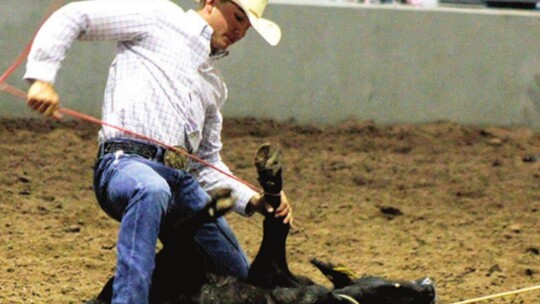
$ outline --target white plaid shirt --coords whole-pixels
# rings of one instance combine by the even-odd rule
[[[220,56],[210,56],[210,40],[213,30],[195,11],[184,11],[172,2],[165,0],[96,0],[70,3],[59,10],[43,25],[35,39],[28,61],[25,79],[37,79],[54,83],[60,64],[74,40],[110,40],[117,41],[116,57],[111,67],[105,92],[102,114],[102,121],[149,137],[172,146],[182,146],[204,160],[228,172],[230,171],[221,160],[219,153],[222,147],[221,139],[222,117],[220,110],[227,96],[227,88],[214,64]],[[206,190],[218,187],[231,187],[236,201],[235,211],[244,215],[247,201],[256,193],[246,186],[212,169],[191,161],[190,170]],[[98,137],[101,142],[111,138],[129,136],[113,128],[103,127]]]

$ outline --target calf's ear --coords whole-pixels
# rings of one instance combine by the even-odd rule
[[[336,266],[329,262],[323,262],[315,258],[311,260],[311,263],[323,273],[333,284],[336,289],[342,288],[349,285],[354,284],[353,280],[357,279],[358,277],[354,272],[347,268],[343,266],[339,265]]]

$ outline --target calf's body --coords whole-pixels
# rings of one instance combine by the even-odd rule
[[[178,230],[181,236],[179,246],[163,248],[157,256],[150,301],[154,304],[339,304],[355,303],[370,304],[435,304],[435,290],[430,279],[426,278],[414,281],[394,281],[376,277],[356,278],[342,268],[313,259],[311,263],[333,282],[334,288],[330,289],[314,283],[310,279],[292,274],[288,267],[286,255],[286,241],[290,228],[289,224],[284,224],[281,218],[276,218],[271,214],[266,214],[263,225],[263,239],[257,255],[251,265],[247,281],[243,281],[210,273],[202,253],[197,251],[197,247],[190,235],[205,216],[195,216],[196,220],[186,222],[183,229]],[[265,193],[265,199],[273,205],[274,209],[280,204],[282,185],[281,167],[279,150],[271,153],[269,145],[263,145],[257,152],[254,161],[259,177],[259,181]],[[98,303],[110,303],[112,286],[112,278],[106,285],[96,301]]]

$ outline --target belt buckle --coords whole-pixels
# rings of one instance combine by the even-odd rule
[[[188,166],[188,162],[187,153],[185,149],[183,147],[179,146],[175,146],[174,148],[179,150],[183,152],[183,153],[178,152],[178,151],[167,149],[164,154],[163,160],[164,164],[172,168],[182,170],[186,170]]]

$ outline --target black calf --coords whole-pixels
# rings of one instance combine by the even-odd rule
[[[426,278],[415,281],[392,281],[377,277],[356,278],[350,271],[316,260],[311,261],[335,286],[332,290],[320,285],[316,285],[308,278],[293,275],[289,269],[286,258],[286,240],[290,227],[272,215],[267,215],[264,220],[263,242],[251,266],[247,282],[221,276],[209,274],[208,261],[203,260],[189,234],[183,234],[182,248],[167,246],[157,255],[150,302],[154,304],[340,304],[431,304],[435,303],[435,290],[430,279]],[[269,145],[263,145],[258,151],[254,160],[259,176],[259,181],[266,194],[266,199],[276,207],[280,205],[280,193],[282,188],[281,167],[279,160],[279,151],[271,154]],[[181,225],[190,227],[179,231],[193,231],[202,220],[208,220],[206,211]],[[111,278],[94,303],[110,303],[112,286]],[[219,204],[214,203],[209,206],[216,206],[217,214],[212,208],[210,213],[219,215],[225,208],[219,208]]]

